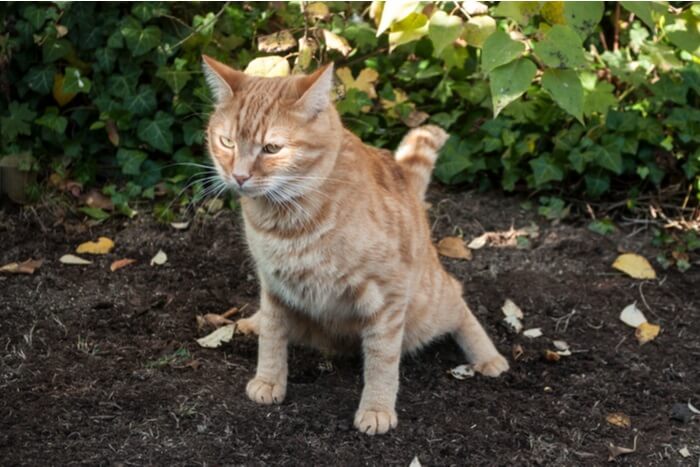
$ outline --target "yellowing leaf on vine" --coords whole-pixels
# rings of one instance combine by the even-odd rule
[[[344,67],[337,70],[336,74],[346,89],[356,89],[366,93],[371,98],[376,98],[377,96],[374,86],[380,76],[377,71],[370,68],[366,68],[361,71],[356,78],[353,77],[352,72],[349,68]]]
[[[352,48],[346,39],[330,31],[323,29],[323,33],[324,39],[326,46],[329,50],[335,50],[339,52],[344,56],[346,56],[351,52]]]
[[[396,106],[408,100],[408,97],[404,90],[394,88],[393,93],[394,91],[394,99],[392,100],[381,98],[380,102],[382,106],[385,110],[392,110]]]
[[[552,25],[559,24],[567,24],[564,15],[564,1],[548,1],[543,4],[540,12],[543,17],[548,23]]]
[[[288,62],[284,57],[278,56],[268,56],[266,57],[260,57],[255,59],[250,62],[244,71],[248,75],[264,77],[282,77],[290,75],[290,67]]]
[[[379,10],[380,19],[376,35],[379,36],[394,23],[402,20],[415,11],[419,4],[418,0],[388,0],[382,4],[381,12]],[[374,9],[370,8],[370,12],[375,14],[375,22],[376,20],[378,6],[374,5]]]
[[[114,242],[110,238],[106,237],[99,237],[97,242],[91,241],[80,244],[75,251],[79,254],[87,253],[88,254],[106,254],[110,252],[114,247]]]
[[[315,20],[327,19],[330,15],[330,11],[328,7],[325,3],[321,2],[315,2],[308,5],[305,9],[305,14],[309,17]]]
[[[655,271],[647,259],[639,255],[630,253],[626,253],[617,257],[612,266],[616,269],[621,271],[634,278],[639,279],[656,279],[656,275]]]
[[[54,76],[54,80],[52,92],[55,100],[61,108],[62,107],[69,103],[77,95],[74,93],[67,93],[63,91],[64,75],[60,73],[56,73]]]
[[[258,37],[258,50],[268,53],[275,53],[284,52],[297,46],[296,40],[289,30],[283,30],[275,33],[261,36]]]
[[[481,48],[488,37],[495,32],[497,28],[495,20],[489,16],[474,16],[467,21],[464,27],[463,37],[466,41],[468,45],[478,48]]]
[[[390,52],[400,45],[414,41],[419,39],[428,33],[428,20],[427,16],[421,13],[410,13],[407,17],[400,21],[392,24],[389,36]]]

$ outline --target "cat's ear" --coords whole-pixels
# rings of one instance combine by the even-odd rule
[[[246,78],[245,74],[236,70],[206,55],[202,55],[204,72],[206,80],[218,103],[233,96],[233,93],[239,89]]]
[[[331,63],[309,75],[302,78],[298,81],[297,88],[298,92],[301,96],[297,101],[296,105],[301,108],[303,113],[309,118],[312,118],[331,105],[331,92],[333,85],[334,68],[332,63]]]

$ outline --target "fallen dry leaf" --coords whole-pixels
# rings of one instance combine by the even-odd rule
[[[642,311],[637,308],[636,303],[634,303],[624,308],[620,315],[619,319],[624,323],[631,327],[637,328],[642,324],[648,322]]]
[[[688,446],[682,447],[684,448],[679,449],[679,453],[683,458],[687,458],[691,455],[687,447]]]
[[[512,348],[512,355],[514,360],[516,361],[520,359],[524,354],[525,352],[521,344],[514,344]]]
[[[13,262],[0,267],[0,272],[15,274],[33,274],[43,263],[43,259],[35,260],[29,259],[20,263]]]
[[[204,337],[197,339],[196,340],[199,345],[206,348],[216,348],[220,346],[224,343],[229,342],[233,337],[236,325],[234,324],[231,324],[221,327]]]
[[[528,329],[523,332],[523,336],[530,338],[537,338],[542,336],[543,334],[541,330],[541,328],[530,328],[532,329]]]
[[[570,348],[567,342],[562,340],[555,340],[553,341],[552,342],[553,346],[559,351],[566,351],[570,349]]]
[[[464,242],[460,237],[445,237],[438,242],[437,247],[438,252],[440,255],[452,258],[469,260],[471,257],[471,251],[465,247]]]
[[[544,355],[546,360],[550,362],[558,362],[561,358],[561,356],[556,352],[546,349]]]
[[[641,346],[655,339],[658,335],[660,331],[660,326],[656,324],[653,324],[646,322],[639,324],[635,332],[635,336]]]
[[[85,265],[92,264],[92,262],[71,254],[67,254],[62,256],[58,261],[64,264],[77,265]]]
[[[700,415],[700,409],[698,409],[692,405],[692,404],[689,400],[687,404],[687,405],[690,411],[696,414]]]
[[[611,442],[608,446],[609,452],[609,461],[610,461],[621,455],[624,455],[636,452],[637,441],[637,437],[635,435],[632,448],[627,448],[613,445]]]
[[[197,315],[196,318],[198,328],[203,329],[209,328],[210,329],[214,329],[222,327],[222,326],[234,324],[234,322],[221,315],[213,313],[209,313],[202,315]]]
[[[97,190],[93,189],[87,193],[81,196],[81,202],[88,207],[101,209],[109,211],[112,211],[114,208],[112,201]]]
[[[339,52],[344,56],[347,56],[353,49],[345,38],[325,29],[322,29],[325,43],[327,48],[331,50],[335,50]]]
[[[524,314],[520,308],[510,299],[506,299],[502,307],[502,311],[505,316],[514,316],[520,319],[524,319]]]
[[[464,380],[471,377],[475,376],[475,371],[471,365],[464,364],[453,368],[450,370],[450,374],[455,378],[459,380]]]
[[[330,16],[330,12],[328,6],[321,2],[315,2],[307,5],[304,11],[306,15],[313,19],[318,20],[327,18]]]
[[[114,242],[110,238],[106,237],[99,237],[97,242],[90,241],[80,244],[76,250],[76,253],[81,254],[106,254],[110,252],[114,247]]]
[[[655,271],[647,259],[639,255],[630,253],[626,253],[617,257],[612,266],[614,268],[619,270],[636,279],[656,279],[656,275]]]
[[[422,465],[419,460],[417,456],[414,456],[414,457],[409,466],[410,467],[422,467]]]
[[[502,320],[517,334],[521,332],[523,328],[523,324],[517,316],[507,316]]]
[[[136,262],[136,260],[134,259],[125,258],[123,259],[117,260],[111,263],[110,268],[111,272],[114,272],[118,270]]]
[[[609,424],[623,428],[627,428],[631,427],[631,421],[629,416],[623,413],[619,412],[615,412],[607,415],[606,420]]]
[[[289,30],[283,30],[278,32],[266,35],[258,36],[258,50],[269,53],[275,53],[284,52],[297,46],[297,41]]]
[[[469,248],[474,250],[483,248],[487,243],[489,238],[490,233],[485,233],[475,238],[467,245],[468,247]]]
[[[166,263],[168,259],[166,253],[162,251],[164,250],[159,250],[155,256],[151,259],[150,264],[151,266],[158,265],[162,265]]]

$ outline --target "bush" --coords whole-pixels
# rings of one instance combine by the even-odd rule
[[[338,2],[301,4],[117,3],[4,4],[0,43],[1,135],[0,154],[32,153],[24,168],[38,167],[56,183],[67,180],[99,185],[126,214],[132,200],[173,193],[200,169],[184,164],[203,162],[203,130],[211,99],[201,74],[200,56],[204,52],[257,75],[279,75],[309,71],[324,62],[335,61],[343,98],[336,104],[347,126],[369,143],[392,149],[408,128],[429,120],[449,130],[452,135],[440,157],[434,176],[444,183],[468,183],[486,188],[497,184],[507,191],[564,188],[596,199],[614,189],[624,189],[630,196],[669,185],[700,192],[700,31],[700,4],[676,8],[660,3],[626,2],[504,2],[488,7],[475,1],[426,3],[392,1],[370,5]],[[204,184],[196,182],[191,193],[200,193]]]

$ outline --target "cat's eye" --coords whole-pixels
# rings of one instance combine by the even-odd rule
[[[231,139],[227,137],[223,136],[220,136],[220,142],[224,147],[228,148],[232,148],[235,146],[235,142]]]
[[[280,151],[282,147],[277,145],[272,144],[268,144],[264,146],[263,147],[263,152],[267,153],[268,154],[274,154]]]

